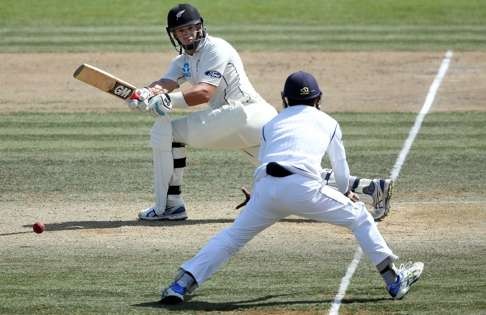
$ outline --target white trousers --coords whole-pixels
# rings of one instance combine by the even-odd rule
[[[315,180],[295,174],[281,178],[277,178],[266,175],[256,181],[250,201],[232,225],[217,234],[191,259],[183,263],[181,268],[191,273],[199,285],[205,281],[225,263],[233,255],[256,235],[279,220],[290,215],[296,215],[313,220],[325,222],[349,228],[355,236],[363,251],[376,266],[389,256],[392,260],[398,259],[387,245],[379,231],[373,219],[362,202],[354,203],[337,191]]]
[[[217,109],[208,108],[208,109],[191,113],[184,117],[171,121],[168,115],[157,118],[151,130],[151,145],[153,149],[153,159],[155,208],[162,212],[166,207],[167,192],[170,185],[182,185],[183,168],[173,169],[173,159],[185,158],[185,150],[179,149],[179,155],[175,157],[172,148],[172,142],[182,143],[195,148],[220,149],[239,149],[248,154],[250,158],[256,160],[259,146],[261,130],[264,124],[277,115],[276,109],[268,103],[262,101],[258,103],[242,104],[237,102],[224,105]]]
[[[260,137],[262,126],[278,114],[276,109],[272,106],[264,102],[243,105],[240,103],[227,104],[217,109],[208,108],[208,109],[191,113],[184,117],[172,121],[172,126],[174,142],[178,142],[183,143],[195,148],[220,149],[242,149],[254,147],[258,147],[260,142]]]

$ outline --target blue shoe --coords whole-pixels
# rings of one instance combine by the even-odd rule
[[[187,215],[186,210],[184,205],[178,205],[180,206],[167,207],[163,213],[159,213],[155,207],[148,208],[140,212],[138,216],[140,220],[147,220],[151,221],[160,220],[183,220],[187,219]]]
[[[388,291],[391,296],[395,299],[400,299],[404,297],[408,292],[412,284],[419,280],[423,270],[424,266],[423,262],[416,262],[414,263],[410,262],[404,265],[402,264],[398,270],[398,275],[396,281],[388,286]]]
[[[187,292],[187,289],[184,287],[179,285],[177,282],[173,282],[171,285],[162,292],[161,297],[160,303],[167,305],[173,305],[180,304],[184,302],[184,296]]]
[[[169,287],[163,290],[161,294],[161,299],[159,303],[169,305],[180,304],[184,302],[184,296],[193,292],[198,286],[198,285],[193,275],[181,268],[180,268],[174,280]]]

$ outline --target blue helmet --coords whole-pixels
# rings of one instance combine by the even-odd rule
[[[297,71],[299,72],[292,73],[287,79],[284,86],[284,90],[282,92],[282,97],[289,99],[298,101],[302,101],[314,99],[320,97],[322,93],[316,80],[312,75],[306,72],[302,71]]]

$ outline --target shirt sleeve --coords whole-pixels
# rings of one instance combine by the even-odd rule
[[[342,133],[339,124],[336,124],[336,127],[327,150],[334,174],[336,183],[338,188],[340,192],[345,193],[349,190],[349,178],[350,174],[345,151],[344,146],[342,140]]]
[[[184,66],[180,57],[181,55],[172,60],[166,72],[161,78],[164,79],[168,79],[176,82],[180,85],[186,81],[186,80],[183,73]]]
[[[202,71],[202,76],[200,82],[206,83],[210,84],[214,86],[219,86],[224,74],[225,69],[229,62],[229,53],[222,47],[213,46],[211,50],[208,50],[205,54],[204,58],[201,58],[200,68]]]

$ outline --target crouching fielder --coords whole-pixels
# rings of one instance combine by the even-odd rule
[[[351,202],[353,195],[349,186],[349,170],[341,137],[341,130],[337,121],[319,110],[321,91],[313,76],[301,71],[288,76],[284,87],[283,96],[285,109],[263,127],[259,158],[261,163],[254,173],[254,191],[249,202],[233,224],[215,236],[191,259],[183,263],[174,281],[162,292],[161,303],[168,304],[176,304],[184,301],[184,296],[203,283],[233,255],[257,234],[283,218],[293,215],[346,227],[353,233],[362,249],[376,267],[384,280],[389,294],[395,299],[400,299],[409,291],[411,284],[418,280],[423,270],[423,263],[419,262],[406,264],[397,269],[393,263],[398,258],[387,245],[372,217],[362,202]],[[321,161],[327,151],[331,162],[339,191],[329,187],[321,178]]]

